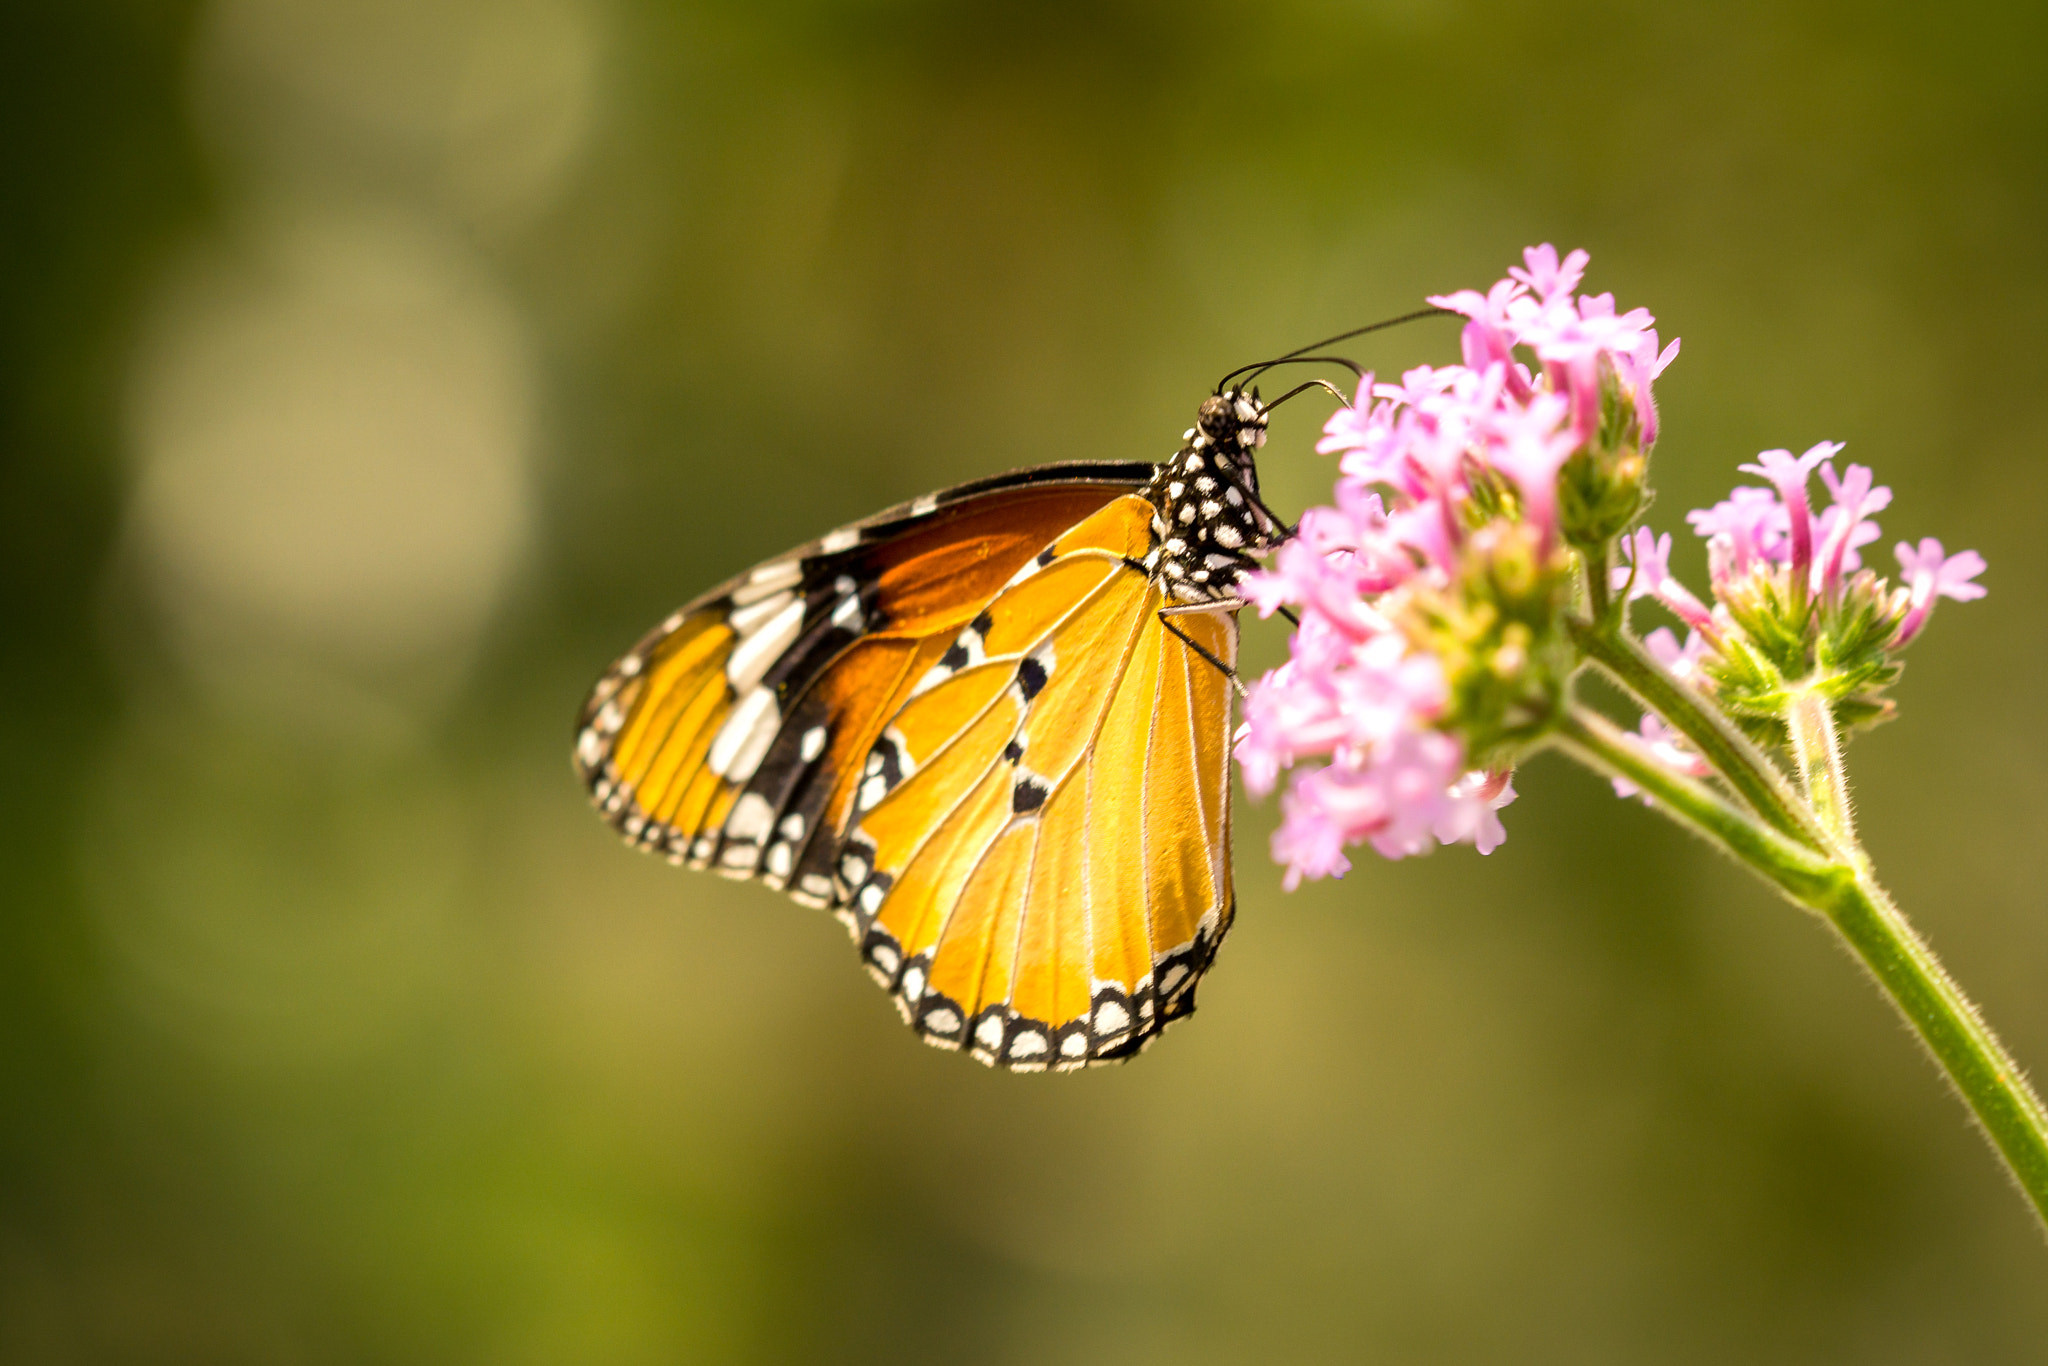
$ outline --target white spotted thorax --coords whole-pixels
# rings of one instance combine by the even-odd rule
[[[1255,555],[1270,548],[1287,533],[1259,504],[1255,452],[1266,440],[1267,413],[1255,397],[1236,389],[1205,400],[1178,453],[1161,465],[1143,493],[1156,509],[1151,528],[1158,540],[1144,562],[1144,568],[1176,600],[1192,603],[1232,597],[1241,574],[1257,566]]]

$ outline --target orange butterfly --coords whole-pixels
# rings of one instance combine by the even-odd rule
[[[1194,1005],[1194,990],[1232,921],[1229,756],[1238,577],[1288,532],[1259,499],[1254,461],[1271,410],[1250,393],[1218,386],[1169,462],[1059,463],[968,483],[886,511],[753,569],[678,610],[609,669],[582,710],[574,760],[601,812],[630,842],[686,864],[782,889],[799,902],[833,909],[909,1023],[928,1042],[1015,1070],[1064,1070],[1131,1057]]]

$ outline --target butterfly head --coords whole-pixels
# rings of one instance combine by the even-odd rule
[[[1176,598],[1189,601],[1230,596],[1241,574],[1256,565],[1254,556],[1276,544],[1286,532],[1259,499],[1254,455],[1266,437],[1267,410],[1255,396],[1233,388],[1210,396],[1201,405],[1196,426],[1185,433],[1181,449],[1158,468],[1146,494],[1156,507],[1153,529],[1156,540],[1146,568],[1168,583]]]
[[[1257,401],[1257,396],[1238,389],[1232,389],[1206,398],[1198,411],[1197,429],[1190,439],[1195,448],[1210,447],[1222,453],[1234,455],[1241,452],[1246,468],[1251,468],[1252,453],[1265,442],[1268,411]]]

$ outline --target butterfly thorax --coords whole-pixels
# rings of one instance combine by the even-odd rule
[[[1242,573],[1257,566],[1254,556],[1275,544],[1285,533],[1259,502],[1254,452],[1265,442],[1267,415],[1253,398],[1239,391],[1209,396],[1199,410],[1197,425],[1185,432],[1181,449],[1158,467],[1144,494],[1156,509],[1152,524],[1155,543],[1145,563],[1148,572],[1178,599],[1191,602],[1230,597]]]

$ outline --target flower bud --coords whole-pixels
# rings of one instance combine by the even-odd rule
[[[1598,372],[1599,420],[1587,441],[1563,464],[1558,483],[1560,530],[1566,542],[1582,547],[1603,547],[1630,527],[1647,508],[1650,435],[1645,433],[1644,412],[1633,389],[1625,384],[1611,359],[1602,354]]]

